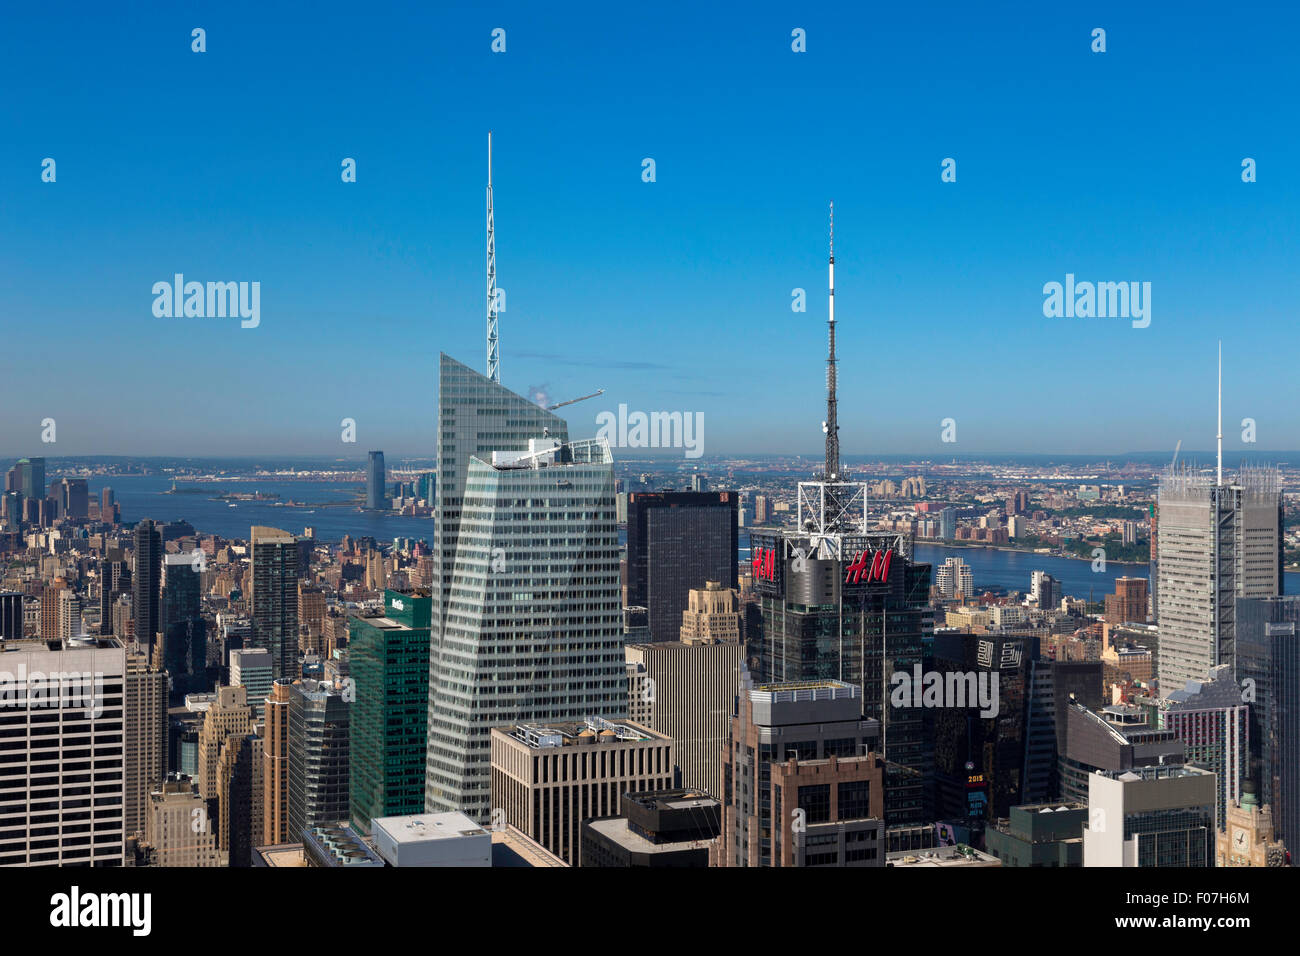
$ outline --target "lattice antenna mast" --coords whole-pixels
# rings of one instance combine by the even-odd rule
[[[487,377],[494,382],[500,383],[497,297],[494,227],[492,173],[492,134],[490,130],[488,140],[488,180],[486,196],[487,245],[486,250],[487,284]]]
[[[840,454],[837,417],[837,364],[835,348],[834,251],[834,232],[833,201],[830,205],[829,299],[828,306],[828,335],[829,347],[827,365],[827,418],[823,428],[826,434],[826,455],[824,480],[830,482],[838,481],[840,477]]]

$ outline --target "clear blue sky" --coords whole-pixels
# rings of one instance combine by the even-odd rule
[[[596,413],[616,407],[704,412],[706,453],[818,451],[824,407],[826,201],[835,199],[844,453],[1098,452],[1212,446],[1215,340],[1224,337],[1226,445],[1239,448],[1240,418],[1256,418],[1260,448],[1300,448],[1297,305],[1300,300],[1296,16],[1281,4],[1128,4],[706,5],[320,4],[292,10],[268,4],[9,5],[0,28],[0,409],[0,454],[129,454],[433,452],[438,351],[484,369],[484,199],[487,130],[494,128],[503,381],[521,393],[542,385],[554,402],[605,387],[605,396],[569,410],[574,436],[594,434]],[[189,279],[260,281],[261,327],[241,330],[236,319],[155,319],[151,286],[179,271]],[[1152,325],[1140,330],[1121,319],[1044,319],[1042,286],[1070,272],[1080,279],[1152,282]],[[341,418],[357,419],[359,445],[339,443]],[[39,445],[39,421],[57,419],[58,444]],[[942,418],[958,420],[957,445],[939,442]],[[342,158],[357,159],[358,183],[340,182]],[[940,183],[942,158],[957,159],[957,183]],[[1241,182],[1242,158],[1258,160],[1258,183]],[[207,30],[207,53],[191,53],[191,28]],[[791,312],[792,288],[808,290],[808,312]],[[1107,30],[1107,53],[1090,52],[1092,28]],[[43,157],[57,160],[57,183],[40,182]],[[641,182],[642,158],[656,159],[657,183]],[[807,53],[790,51],[793,28],[807,30]],[[506,53],[489,50],[494,27],[506,29]]]

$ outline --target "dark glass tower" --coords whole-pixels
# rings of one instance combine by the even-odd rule
[[[1248,777],[1256,781],[1261,803],[1271,805],[1276,834],[1293,857],[1300,848],[1300,634],[1300,596],[1264,598],[1246,598],[1237,600],[1237,641],[1236,682],[1250,708],[1250,767]]]
[[[160,595],[160,575],[163,549],[161,535],[153,521],[149,519],[142,519],[134,528],[134,557],[135,567],[132,578],[133,608],[135,627],[135,640],[141,647],[152,648],[160,623],[159,599]]]
[[[632,493],[628,495],[627,534],[628,606],[647,608],[651,641],[675,641],[679,638],[683,612],[687,609],[690,589],[703,588],[707,581],[716,581],[731,589],[739,586],[736,559],[738,547],[738,496],[733,492],[684,492]]]
[[[757,683],[841,680],[861,687],[862,715],[882,722],[881,746],[886,760],[885,821],[890,826],[929,822],[927,800],[932,769],[925,757],[924,709],[888,706],[891,676],[901,671],[910,675],[923,661],[931,565],[911,562],[911,539],[898,533],[870,533],[842,535],[843,557],[806,557],[812,545],[806,534],[752,534],[756,584],[762,616],[762,635],[745,650]]]
[[[304,679],[291,684],[288,720],[288,810],[290,839],[302,840],[303,830],[321,826],[334,826],[348,818],[350,787],[350,704],[339,689],[327,683]]]
[[[272,656],[273,678],[297,677],[298,631],[298,588],[299,546],[297,540],[287,532],[267,527],[255,526],[251,530],[253,592],[251,601],[252,619],[252,646],[268,649]]]
[[[386,510],[389,506],[389,500],[386,495],[386,469],[383,451],[370,451],[367,473],[367,508],[374,510]]]
[[[390,590],[385,593],[385,615],[377,618],[353,617],[349,623],[349,675],[355,682],[355,697],[351,718],[351,769],[350,802],[352,824],[363,832],[369,832],[372,818],[422,813],[424,809],[427,737],[429,659],[432,601],[428,592],[405,593]]]
[[[206,690],[206,661],[207,649],[205,623],[201,614],[201,577],[188,554],[166,555],[164,563],[164,580],[160,602],[160,631],[163,635],[165,666],[171,680],[170,696],[173,703],[179,703],[186,694]]]

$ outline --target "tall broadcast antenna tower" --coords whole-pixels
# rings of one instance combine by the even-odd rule
[[[492,134],[489,130],[488,145],[488,172],[486,217],[487,223],[487,240],[486,255],[487,277],[487,376],[492,382],[500,383],[497,298],[494,228],[492,173]]]
[[[866,532],[866,484],[846,481],[841,469],[837,414],[837,362],[835,348],[836,325],[834,291],[834,222],[832,201],[830,205],[830,235],[828,317],[828,353],[826,379],[827,399],[827,416],[822,426],[825,434],[826,461],[819,481],[799,482],[799,528],[810,535],[819,555],[826,558],[839,557],[842,535]]]

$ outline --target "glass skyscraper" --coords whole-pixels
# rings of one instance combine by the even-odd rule
[[[282,530],[261,526],[251,528],[252,574],[253,593],[251,603],[252,632],[251,646],[265,648],[271,652],[274,678],[297,677],[298,633],[298,594],[299,546],[294,536]]]
[[[390,506],[386,491],[386,469],[383,451],[370,451],[367,470],[367,491],[366,508],[374,510],[385,510]]]
[[[1234,663],[1235,599],[1276,595],[1282,592],[1282,499],[1279,473],[1273,468],[1243,468],[1235,483],[1218,485],[1212,475],[1168,469],[1160,482],[1158,505],[1158,617],[1161,636],[1157,679],[1162,694],[1184,689],[1188,681],[1204,681],[1214,665]]]
[[[460,810],[483,822],[490,813],[490,728],[515,722],[580,720],[592,715],[622,717],[627,705],[612,457],[604,441],[567,442],[567,424],[553,414],[444,355],[440,364],[439,437],[435,555],[439,565],[433,595],[429,693],[429,733],[425,805],[428,811]]]
[[[385,595],[383,617],[352,617],[349,622],[349,675],[356,684],[351,719],[351,821],[360,831],[369,832],[372,818],[422,813],[423,809],[427,734],[428,683],[432,600],[427,592],[407,593],[389,590]]]

